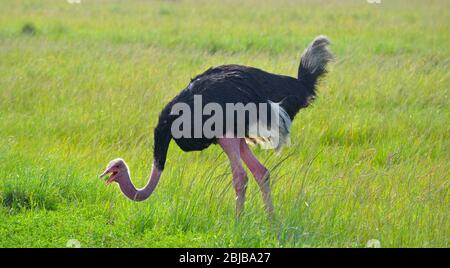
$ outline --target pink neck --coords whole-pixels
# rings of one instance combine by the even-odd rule
[[[144,188],[140,189],[136,189],[131,180],[129,172],[124,179],[119,181],[119,185],[121,190],[124,194],[126,196],[130,199],[134,201],[142,201],[147,199],[152,193],[156,187],[159,181],[162,171],[158,169],[154,164],[153,166],[151,175],[147,184]]]

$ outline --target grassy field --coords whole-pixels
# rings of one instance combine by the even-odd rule
[[[65,1],[0,1],[0,247],[65,247],[68,239],[77,239],[84,247],[365,247],[368,240],[377,238],[383,247],[449,247],[450,224],[449,217],[450,110],[448,96],[450,84],[450,5],[448,1],[384,1],[380,4],[368,4],[366,0],[343,1],[208,1],[94,1],[82,0],[81,4],[70,4]],[[234,222],[234,194],[227,158],[216,145],[202,152],[184,153],[172,142],[165,171],[154,195],[144,203],[132,203],[123,196],[117,187],[106,187],[98,175],[112,158],[122,157],[129,163],[135,183],[140,187],[146,183],[152,163],[153,131],[159,113],[166,103],[188,84],[190,78],[212,66],[235,63],[254,66],[272,72],[295,76],[301,51],[317,34],[327,34],[333,42],[332,48],[337,58],[319,89],[319,97],[312,107],[301,111],[293,124],[292,145],[277,156],[274,152],[255,148],[255,153],[272,171],[276,221],[271,225],[266,219],[257,183],[251,177],[245,211],[239,225]]]

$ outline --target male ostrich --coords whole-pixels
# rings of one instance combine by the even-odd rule
[[[297,78],[269,73],[259,69],[240,65],[225,65],[212,68],[192,79],[188,86],[163,109],[159,117],[159,121],[154,131],[154,160],[150,178],[146,186],[137,190],[131,181],[128,166],[122,159],[116,159],[110,162],[101,177],[112,174],[107,180],[107,184],[114,182],[118,183],[123,194],[133,201],[143,201],[151,195],[158,183],[166,161],[166,157],[170,141],[174,139],[178,146],[184,151],[199,151],[208,147],[212,144],[219,144],[226,154],[230,162],[233,178],[233,184],[236,194],[236,212],[237,218],[241,214],[245,200],[246,187],[248,181],[246,172],[242,164],[242,159],[256,180],[262,193],[266,211],[271,218],[273,212],[268,169],[258,161],[249,148],[247,143],[264,143],[267,139],[255,137],[237,137],[229,134],[228,129],[223,129],[223,135],[211,138],[204,137],[175,138],[171,132],[171,125],[178,116],[171,113],[172,107],[177,103],[183,102],[193,107],[194,95],[201,95],[204,103],[213,102],[225,106],[225,103],[276,103],[281,107],[280,120],[281,146],[288,139],[290,124],[300,109],[308,106],[316,95],[316,87],[318,79],[326,73],[326,65],[333,57],[327,47],[330,43],[327,37],[318,35],[305,50],[301,57]],[[245,123],[247,129],[249,123]]]

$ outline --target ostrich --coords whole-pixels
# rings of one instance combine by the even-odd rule
[[[269,73],[256,68],[238,65],[227,65],[211,68],[194,78],[184,90],[165,106],[160,114],[158,123],[154,131],[154,159],[151,174],[147,185],[141,189],[137,189],[131,181],[129,169],[125,161],[119,158],[110,162],[101,177],[111,174],[106,181],[107,185],[116,181],[125,196],[134,201],[142,201],[147,199],[155,189],[160,178],[166,162],[166,157],[170,141],[173,139],[183,151],[201,151],[213,144],[219,144],[227,156],[230,163],[236,197],[236,217],[239,218],[244,206],[248,178],[242,162],[243,161],[253,175],[262,193],[265,209],[271,219],[273,210],[269,180],[269,171],[253,154],[247,143],[263,144],[274,137],[241,137],[229,135],[228,129],[224,129],[222,135],[215,137],[175,137],[171,132],[171,124],[180,116],[174,115],[171,111],[175,104],[183,102],[192,107],[194,95],[200,95],[205,103],[214,102],[224,106],[225,103],[263,103],[278,104],[280,108],[279,118],[280,142],[275,149],[279,149],[289,139],[290,124],[300,109],[307,107],[316,96],[316,86],[319,78],[326,73],[326,65],[333,57],[327,46],[331,43],[326,36],[318,36],[310,43],[301,56],[297,78]],[[250,123],[245,122],[247,131]]]

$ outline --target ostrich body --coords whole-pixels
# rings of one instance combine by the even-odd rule
[[[266,211],[271,217],[273,209],[269,180],[269,171],[253,154],[246,142],[263,143],[264,140],[247,137],[236,137],[230,134],[225,127],[221,136],[210,138],[203,136],[174,138],[171,132],[171,125],[178,116],[171,113],[173,106],[178,103],[185,103],[194,109],[194,95],[200,95],[204,104],[211,103],[217,103],[224,107],[226,103],[278,103],[286,117],[280,116],[282,123],[281,132],[288,136],[290,123],[301,108],[307,107],[316,95],[316,85],[319,78],[326,73],[326,65],[332,59],[332,55],[327,48],[329,41],[325,36],[319,36],[313,40],[303,53],[300,62],[297,78],[269,73],[259,69],[240,65],[225,65],[209,69],[205,72],[195,77],[183,91],[167,104],[160,114],[158,123],[154,131],[154,160],[151,174],[147,185],[141,189],[136,189],[131,180],[128,167],[122,159],[116,159],[110,162],[102,175],[112,174],[107,180],[107,184],[114,182],[118,183],[122,192],[130,199],[136,201],[143,201],[151,195],[158,183],[165,165],[169,144],[172,138],[183,151],[198,151],[206,149],[212,144],[219,144],[226,154],[230,162],[236,196],[236,215],[239,216],[243,209],[248,179],[242,161],[244,162],[256,180],[262,193]],[[246,130],[251,123],[246,123]]]

